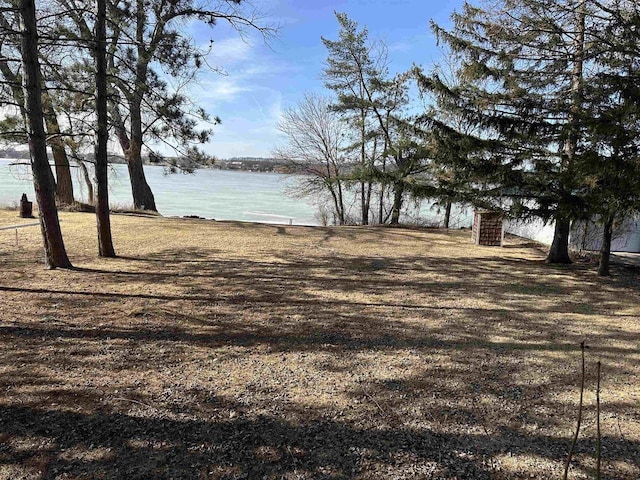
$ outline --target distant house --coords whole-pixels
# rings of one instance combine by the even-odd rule
[[[545,224],[540,218],[528,221],[508,221],[504,228],[506,232],[543,243],[548,245],[552,243],[554,231],[554,222]],[[602,226],[592,221],[586,222],[575,222],[572,226],[570,241],[571,247],[577,250],[599,250],[602,242]],[[635,217],[630,219],[615,228],[611,251],[640,253],[640,218]]]

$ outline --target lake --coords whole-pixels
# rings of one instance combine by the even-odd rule
[[[286,193],[295,187],[295,178],[287,175],[241,171],[209,169],[200,169],[191,174],[167,174],[162,166],[146,165],[145,170],[147,180],[155,196],[157,208],[163,216],[180,216],[195,215],[211,219],[302,225],[316,225],[320,223],[316,215],[316,208],[308,201],[293,198]],[[35,200],[30,168],[25,160],[0,159],[0,207],[17,205],[22,193],[26,193],[30,200]],[[109,172],[110,204],[115,207],[130,208],[133,203],[126,165],[112,165]],[[434,209],[428,201],[417,203],[407,200],[402,222],[434,225],[442,221],[442,212]],[[451,219],[451,228],[471,226],[471,212],[466,208],[454,206]],[[80,179],[80,172],[74,167],[75,196],[86,201],[86,185]],[[11,165],[18,162],[23,165]]]
[[[200,169],[192,174],[166,174],[162,166],[145,166],[146,179],[154,193],[158,211],[165,216],[178,216],[195,215],[207,218],[273,223],[305,225],[317,225],[314,206],[307,202],[287,196],[286,191],[294,185],[294,178],[280,174],[208,169]],[[29,160],[0,159],[0,206],[11,206],[18,203],[22,193],[26,193],[30,200],[35,200],[30,168],[25,165],[10,165],[14,163],[25,163]],[[119,207],[127,207],[133,204],[126,165],[114,165],[109,168],[110,204]],[[78,178],[79,172],[74,168],[74,179],[75,195],[86,200],[86,186]]]

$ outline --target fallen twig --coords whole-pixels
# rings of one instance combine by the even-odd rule
[[[390,416],[388,414],[372,396],[363,388],[363,392],[367,398],[369,398],[377,407],[382,413],[385,417],[386,417]]]

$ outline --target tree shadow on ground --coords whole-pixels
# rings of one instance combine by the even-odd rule
[[[579,343],[586,337],[592,348],[588,358],[603,360],[610,399],[603,405],[606,478],[636,478],[640,471],[637,396],[629,382],[638,375],[637,281],[599,280],[583,264],[549,269],[540,259],[511,258],[485,252],[481,258],[429,258],[416,253],[397,255],[385,251],[398,239],[420,239],[420,231],[328,229],[319,235],[321,244],[349,238],[385,244],[377,252],[341,254],[316,249],[276,251],[239,258],[220,258],[214,248],[198,247],[158,250],[146,257],[127,257],[72,271],[42,287],[23,281],[0,285],[3,298],[0,328],[0,478],[257,478],[469,478],[558,478],[572,429],[579,382]],[[590,424],[579,444],[574,469],[578,479],[592,474],[594,450],[592,398],[584,410]],[[624,437],[612,429],[617,421],[637,427]],[[298,230],[287,230],[286,238],[295,241]],[[438,241],[450,241],[450,235],[437,233]],[[277,227],[260,227],[277,235]],[[593,386],[593,368],[586,379]]]
[[[0,411],[5,446],[0,449],[0,461],[6,465],[22,463],[36,456],[44,478],[136,478],[332,478],[358,478],[364,472],[371,478],[385,474],[387,465],[401,466],[395,474],[413,478],[461,478],[490,479],[497,473],[488,460],[496,445],[506,449],[513,455],[524,453],[540,455],[559,451],[566,447],[566,440],[543,435],[514,444],[510,432],[497,431],[480,439],[483,447],[467,454],[469,448],[479,440],[466,435],[434,433],[426,429],[386,428],[361,430],[342,422],[313,420],[301,425],[292,424],[280,419],[257,416],[214,421],[177,420],[98,412],[89,415],[57,410],[38,410],[20,407],[8,407]],[[19,450],[6,446],[8,438],[48,438],[45,448]],[[629,447],[619,445],[620,440],[604,439],[609,456],[625,455]],[[581,444],[577,453],[592,451],[596,445],[591,441]]]

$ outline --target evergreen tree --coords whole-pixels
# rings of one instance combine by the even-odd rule
[[[485,188],[478,194],[497,203],[499,197],[510,197],[510,211],[526,215],[539,215],[546,219],[555,218],[555,236],[548,257],[548,262],[569,263],[568,245],[570,221],[585,214],[585,203],[580,194],[584,181],[580,168],[582,147],[585,71],[593,42],[587,40],[587,36],[595,27],[596,18],[588,15],[586,0],[566,0],[555,2],[540,0],[503,0],[490,10],[465,4],[463,12],[453,14],[454,28],[448,31],[434,24],[433,28],[439,39],[443,41],[461,58],[459,74],[463,81],[461,85],[449,86],[436,75],[422,82],[422,87],[435,94],[447,108],[479,129],[478,144],[484,146],[483,151],[474,154],[476,184]],[[469,137],[452,135],[449,140],[465,142],[469,143]]]
[[[353,141],[349,150],[357,154],[359,164],[354,176],[359,185],[362,224],[368,224],[374,185],[378,184],[380,195],[378,219],[381,224],[388,218],[391,224],[398,224],[401,210],[406,193],[411,189],[412,176],[424,171],[425,150],[416,137],[406,115],[410,100],[408,93],[409,73],[401,73],[390,79],[386,66],[387,61],[386,48],[382,43],[373,43],[368,40],[368,32],[366,28],[359,29],[358,25],[344,13],[335,13],[340,27],[338,40],[322,39],[328,53],[324,75],[325,85],[337,95],[334,110],[341,113],[353,132]],[[392,205],[388,216],[384,216],[384,200],[388,187],[392,196]]]
[[[442,78],[446,85],[460,87],[463,83],[458,76],[453,56],[445,56],[446,68],[437,65],[429,75],[422,68],[415,66],[412,72],[417,81],[420,92],[427,107],[425,112],[414,119],[413,124],[416,133],[428,147],[431,162],[429,184],[417,184],[415,193],[436,199],[439,206],[444,206],[443,228],[449,228],[453,202],[465,204],[482,203],[483,199],[476,196],[479,179],[474,179],[474,174],[478,169],[478,165],[474,165],[473,160],[490,146],[490,142],[483,142],[477,136],[479,131],[473,123],[467,120],[454,109],[449,107],[444,96],[429,97],[429,88],[423,88],[424,84],[428,85],[433,77]],[[484,156],[480,155],[480,162],[484,162]]]
[[[584,167],[587,178],[587,196],[591,210],[598,218],[603,228],[603,233],[598,274],[609,275],[609,261],[614,225],[623,222],[640,210],[640,86],[640,32],[637,27],[640,23],[640,8],[636,2],[622,1],[600,5],[607,16],[606,27],[598,34],[600,53],[596,59],[597,71],[594,81],[585,86],[586,114],[588,118],[586,133],[587,138]]]
[[[129,2],[108,1],[107,10],[109,21],[109,45],[107,59],[109,79],[110,121],[127,162],[135,207],[150,210],[156,210],[155,198],[146,180],[142,159],[143,146],[150,150],[153,159],[162,159],[153,150],[156,143],[173,148],[181,156],[201,162],[205,156],[197,147],[211,139],[212,129],[199,127],[202,123],[217,124],[219,119],[211,119],[202,107],[193,106],[181,89],[173,89],[164,78],[171,78],[184,87],[206,63],[202,60],[206,53],[181,28],[185,22],[200,22],[213,28],[219,21],[225,21],[240,31],[251,29],[267,36],[274,32],[272,28],[261,25],[257,13],[245,7],[246,2],[238,0],[222,0],[214,5],[187,0],[137,0]],[[69,14],[68,36],[80,39],[91,39],[91,27],[83,15],[83,2],[76,0],[57,0]]]
[[[0,74],[4,88],[4,104],[12,104],[20,114],[4,120],[4,132],[6,138],[20,142],[26,142],[26,133],[21,135],[21,131],[26,132],[25,113],[23,109],[24,93],[21,87],[22,81],[22,74],[20,68],[20,63],[11,61],[19,58],[19,42],[16,36],[11,33],[16,30],[17,18],[10,9],[0,13],[0,28],[3,33],[0,43]],[[49,41],[49,48],[41,42],[38,51],[40,56],[39,61],[40,67],[43,71],[40,76],[43,80],[42,93],[42,105],[47,136],[47,143],[52,151],[55,171],[56,193],[56,202],[61,205],[70,205],[74,203],[74,196],[70,165],[64,143],[61,129],[58,120],[56,108],[46,80],[48,73],[47,51],[56,43]]]
[[[385,65],[385,55],[380,50],[380,45],[371,44],[368,39],[368,32],[366,28],[359,30],[357,24],[344,13],[335,13],[340,27],[337,41],[322,38],[323,43],[327,49],[328,55],[323,75],[326,87],[335,92],[337,99],[334,105],[335,110],[341,113],[351,126],[354,133],[349,149],[358,156],[358,167],[353,178],[359,183],[359,191],[361,215],[361,224],[368,225],[373,184],[372,175],[378,149],[378,136],[373,133],[372,100],[375,93],[376,82],[381,78]]]
[[[58,214],[55,202],[55,184],[52,172],[49,165],[46,149],[46,137],[43,123],[44,115],[42,104],[42,83],[38,48],[39,40],[36,19],[36,10],[34,0],[20,0],[18,7],[20,23],[20,48],[23,66],[23,73],[22,78],[24,94],[24,110],[26,119],[35,192],[39,208],[39,215],[47,265],[51,268],[68,268],[72,266],[67,255],[60,228]]]

